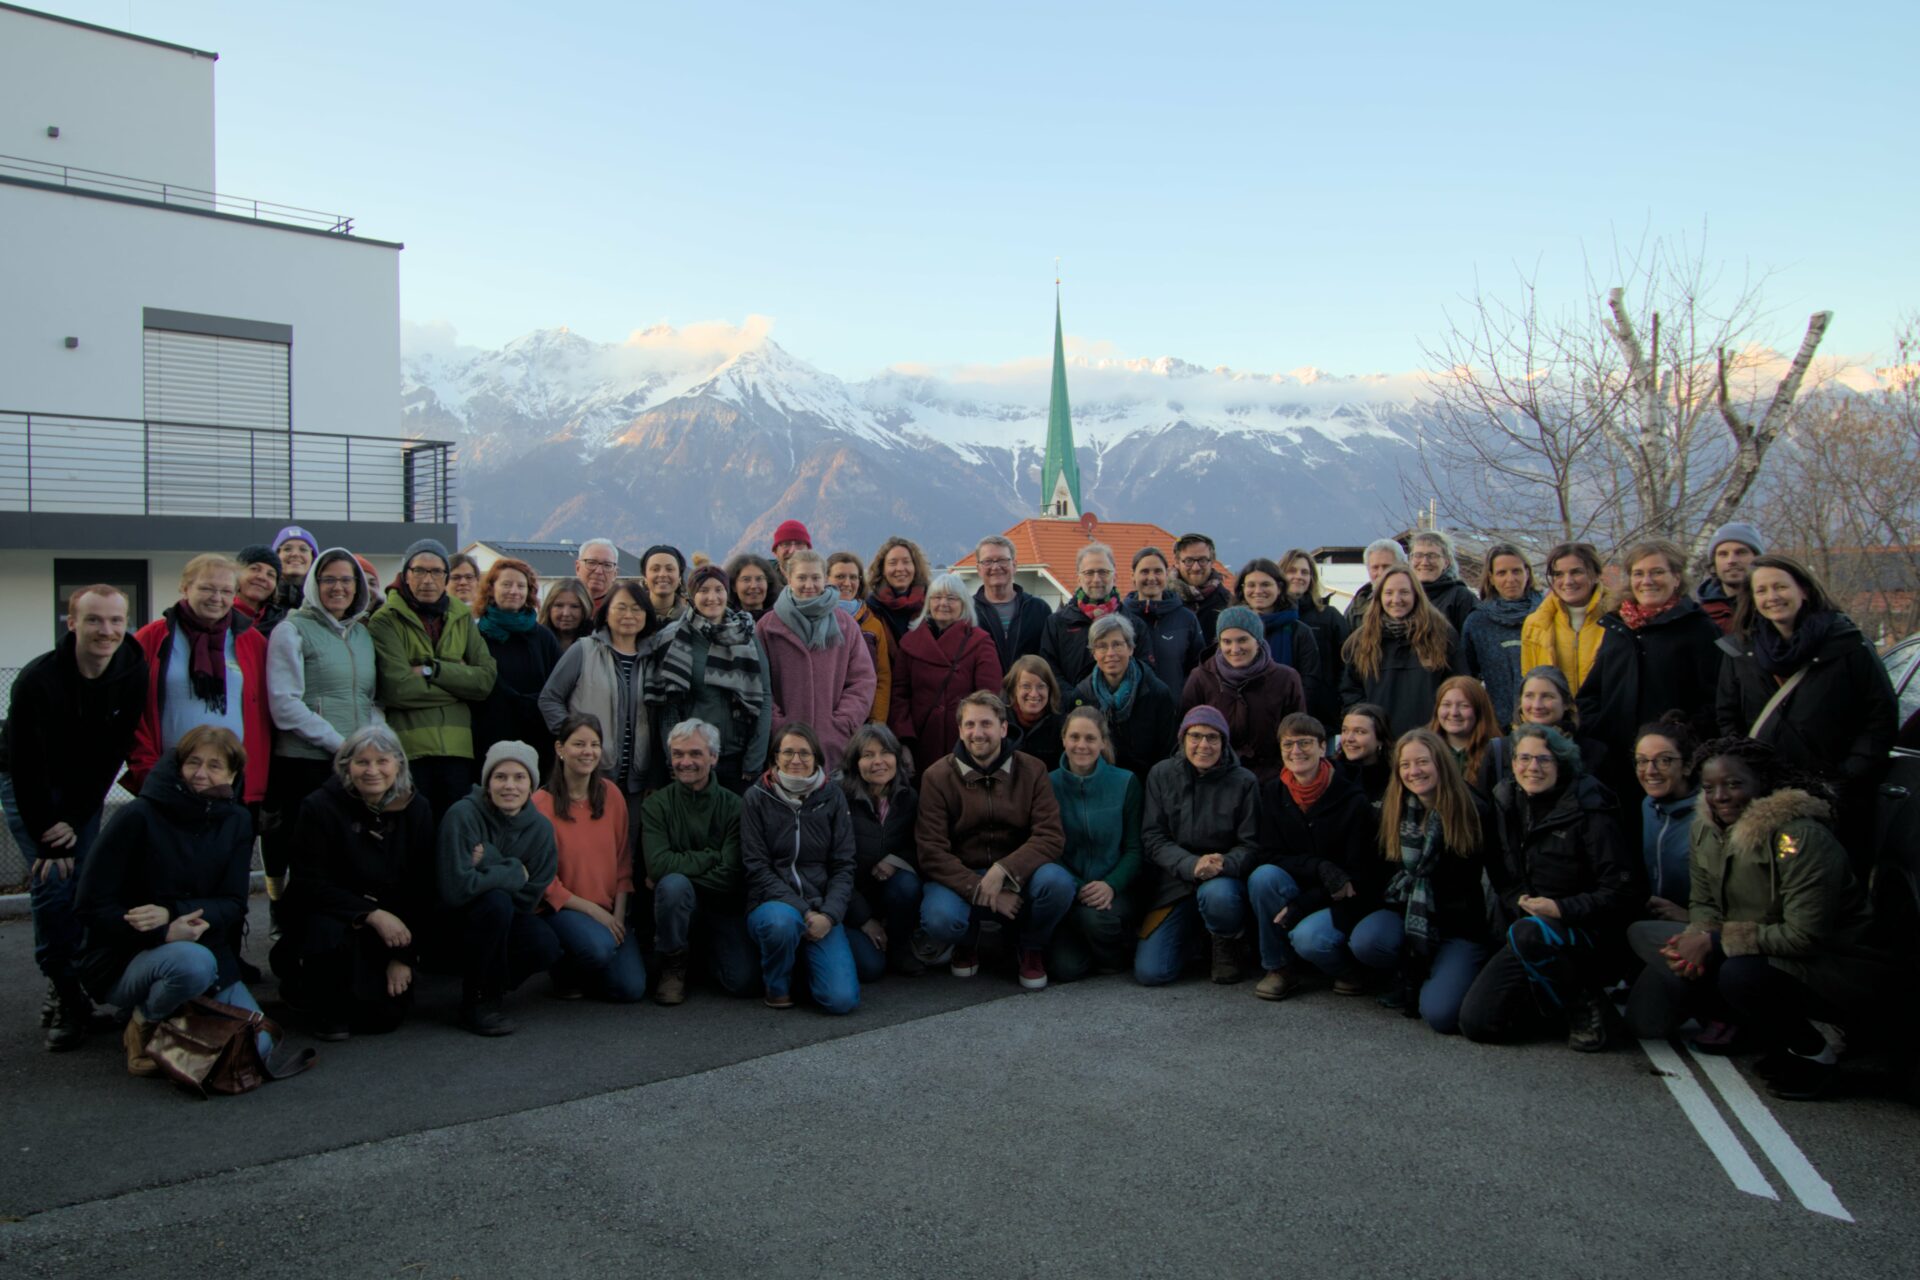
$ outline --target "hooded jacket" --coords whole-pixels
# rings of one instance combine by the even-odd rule
[[[852,894],[856,863],[854,828],[845,795],[838,785],[825,781],[795,808],[773,790],[777,785],[771,771],[750,787],[743,800],[741,818],[741,857],[749,912],[768,902],[783,902],[802,913],[819,912],[837,924],[844,922]]]
[[[1290,875],[1300,891],[1288,918],[1293,926],[1320,909],[1330,909],[1335,927],[1345,934],[1379,905],[1390,872],[1377,844],[1379,816],[1361,788],[1336,768],[1324,793],[1309,810],[1301,809],[1281,776],[1266,780],[1260,787],[1262,860],[1273,862]],[[1355,893],[1337,900],[1331,895],[1350,883]]]
[[[1220,674],[1225,660],[1216,653],[1190,675],[1179,704],[1181,715],[1204,703],[1220,711],[1228,723],[1235,759],[1261,781],[1277,776],[1281,766],[1278,733],[1280,723],[1287,715],[1307,709],[1301,678],[1292,668],[1274,661],[1264,671],[1236,685]]]
[[[930,762],[950,753],[957,738],[956,710],[960,699],[978,690],[999,691],[1003,673],[993,641],[984,629],[962,621],[949,624],[937,632],[929,619],[910,628],[900,640],[893,658],[889,725],[901,742],[910,746],[917,761]]]
[[[1722,659],[1718,631],[1692,599],[1682,599],[1678,605],[1634,630],[1615,611],[1598,621],[1607,636],[1585,681],[1576,691],[1579,730],[1597,742],[1596,767],[1603,777],[1625,778],[1630,772],[1632,741],[1639,727],[1674,709],[1685,715],[1703,738],[1712,736],[1714,699]]]
[[[442,819],[437,842],[437,883],[441,903],[458,909],[491,890],[504,890],[521,911],[532,912],[542,903],[545,891],[557,872],[557,849],[552,824],[533,805],[531,799],[514,815],[503,814],[490,800],[483,785],[476,785],[468,796],[450,805]],[[482,859],[476,866],[471,855],[476,845],[482,847]]]
[[[943,885],[970,903],[984,871],[997,861],[1022,890],[1040,866],[1057,860],[1065,847],[1059,808],[1046,768],[1037,758],[1014,749],[1009,739],[994,763],[982,769],[961,742],[952,753],[932,763],[923,775],[915,835],[923,878]]]
[[[984,586],[976,590],[974,597],[975,607],[980,624],[993,641],[1003,672],[1019,657],[1038,654],[1043,636],[1052,612],[1043,600],[1028,593],[1016,584],[1014,617],[1010,626],[1003,626],[995,607],[987,598]]]
[[[1461,654],[1465,673],[1480,679],[1494,705],[1498,725],[1505,726],[1515,723],[1523,668],[1521,664],[1522,631],[1527,618],[1536,611],[1543,597],[1537,590],[1516,601],[1496,597],[1481,602],[1461,629]]]
[[[1130,593],[1123,599],[1123,610],[1140,620],[1147,630],[1148,644],[1135,654],[1171,691],[1183,688],[1188,674],[1200,664],[1209,644],[1197,615],[1174,594],[1152,601],[1144,601],[1135,593]]]
[[[1070,597],[1048,618],[1038,655],[1053,668],[1056,678],[1064,690],[1076,685],[1095,669],[1089,643],[1089,634],[1093,619],[1088,617]],[[1141,618],[1121,608],[1116,613],[1130,623],[1134,633],[1135,655],[1144,655],[1151,644],[1146,625]]]
[[[384,909],[401,920],[415,937],[409,945],[388,954],[411,964],[438,899],[435,890],[435,830],[430,804],[417,790],[376,813],[335,775],[301,802],[290,855],[291,877],[279,908],[287,936],[298,952],[340,933],[310,927],[321,917],[348,928],[362,925],[373,910]],[[316,599],[310,584],[306,599]]]
[[[1552,665],[1560,670],[1573,690],[1578,691],[1592,669],[1607,633],[1596,624],[1614,608],[1615,597],[1605,583],[1596,585],[1588,603],[1583,626],[1576,634],[1566,606],[1556,595],[1547,592],[1539,606],[1522,622],[1520,668],[1523,673],[1541,665]]]
[[[1898,702],[1883,663],[1853,620],[1840,613],[1807,664],[1805,676],[1763,727],[1757,739],[1775,748],[1785,760],[1846,790],[1844,803],[1872,805],[1870,787],[1884,774],[1899,727]],[[1720,734],[1745,736],[1780,685],[1760,667],[1751,637],[1727,635],[1716,642],[1724,658],[1720,668],[1715,707]]]
[[[1143,777],[1152,767],[1167,758],[1173,747],[1180,713],[1175,704],[1175,695],[1150,668],[1136,658],[1132,668],[1137,672],[1137,684],[1124,720],[1108,716],[1108,734],[1116,765],[1123,770]],[[1087,706],[1104,711],[1094,687],[1097,681],[1104,685],[1105,678],[1096,668],[1067,696],[1068,707]]]
[[[1619,927],[1638,914],[1634,871],[1621,843],[1614,795],[1595,778],[1582,774],[1570,779],[1560,790],[1550,810],[1536,818],[1531,813],[1530,799],[1511,776],[1494,786],[1493,827],[1487,866],[1489,881],[1501,904],[1506,923],[1511,924],[1527,915],[1517,904],[1521,895],[1554,899],[1565,924],[1590,930],[1596,937]]]
[[[216,956],[221,988],[240,980],[231,940],[245,915],[254,837],[253,819],[240,799],[198,796],[187,785],[170,751],[150,769],[136,799],[114,814],[81,864],[74,907],[86,930],[76,968],[93,998],[103,1002],[135,956],[165,943],[166,927],[143,932],[126,923],[124,914],[138,905],[161,905],[173,919],[199,910],[208,926],[198,941]]]
[[[410,759],[423,756],[475,759],[471,707],[488,696],[496,680],[496,665],[464,602],[450,598],[438,644],[432,643],[421,620],[397,589],[386,592],[386,602],[367,624],[375,649],[378,698],[390,724]],[[418,674],[418,667],[431,663],[435,669],[431,678]]]
[[[243,613],[231,615],[229,638],[233,661],[239,666],[242,682],[242,742],[249,764],[245,773],[245,803],[258,803],[265,798],[273,741],[266,672],[267,640]],[[146,657],[148,681],[147,697],[129,753],[127,788],[139,793],[148,775],[173,744],[162,742],[168,670],[177,636],[171,614],[182,606],[176,603],[133,635]]]
[[[1458,578],[1450,568],[1433,582],[1421,584],[1430,604],[1447,618],[1457,634],[1463,631],[1465,624],[1481,603],[1474,591]]]
[[[1871,915],[1867,895],[1851,871],[1847,854],[1829,826],[1831,806],[1803,791],[1784,788],[1752,802],[1731,828],[1723,829],[1703,809],[1693,825],[1690,931],[1718,931],[1722,950],[1729,957],[1756,955],[1810,987],[1820,998],[1847,1010],[1868,1004],[1887,974],[1883,957],[1870,943]]]
[[[98,678],[84,678],[77,662],[77,636],[69,630],[53,650],[30,661],[15,677],[0,740],[0,771],[10,775],[19,817],[37,847],[20,851],[25,859],[70,857],[70,852],[38,845],[41,834],[63,821],[78,834],[96,816],[127,758],[147,700],[149,684],[144,652],[131,636],[125,637]]]
[[[376,660],[366,614],[371,592],[350,553],[336,546],[321,553],[307,572],[303,604],[288,615],[269,637],[267,663],[268,703],[276,729],[274,752],[280,756],[329,761],[347,734],[385,717],[376,704]],[[356,590],[344,618],[336,619],[321,604],[318,576],[330,559],[352,569]]]
[[[1098,758],[1092,773],[1084,777],[1073,772],[1064,761],[1049,777],[1061,815],[1064,845],[1057,862],[1074,876],[1077,887],[1096,881],[1104,882],[1117,893],[1128,891],[1142,869],[1142,827],[1145,789],[1136,774]]]
[[[1232,744],[1226,744],[1220,762],[1202,773],[1180,754],[1154,766],[1146,778],[1142,833],[1143,850],[1156,871],[1150,908],[1171,906],[1196,893],[1194,868],[1201,856],[1216,853],[1224,854],[1224,876],[1242,880],[1262,862],[1258,784],[1253,774],[1242,766]]]

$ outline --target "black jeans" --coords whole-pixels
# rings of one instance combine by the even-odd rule
[[[504,890],[487,891],[461,907],[453,908],[448,940],[457,948],[463,983],[463,1003],[499,998],[536,973],[552,969],[562,958],[563,950],[549,923],[534,913],[520,909]]]
[[[1729,957],[1710,955],[1704,975],[1685,979],[1673,973],[1657,950],[1686,926],[1665,922],[1640,922],[1628,931],[1634,950],[1648,963],[1633,985],[1626,1013],[1631,1030],[1638,1038],[1668,1038],[1687,1018],[1717,1019],[1738,1024],[1768,1045],[1781,1045],[1805,1031],[1808,1020],[1841,1023],[1845,1015],[1818,997],[1808,986],[1759,955]]]
[[[1460,1031],[1469,1041],[1491,1043],[1546,1031],[1563,1021],[1565,1008],[1594,994],[1599,984],[1602,957],[1589,932],[1556,920],[1543,920],[1529,916],[1514,923],[1508,930],[1506,943],[1491,957],[1468,990],[1460,1011]]]
[[[398,998],[386,994],[386,969],[394,954],[371,928],[356,928],[335,917],[315,916],[290,923],[287,935],[272,949],[271,964],[284,992],[294,1003],[310,1007],[325,1020],[345,1023],[358,1032],[389,1031],[399,1024],[412,1001],[412,988]],[[424,921],[408,920],[409,928],[419,929]]]

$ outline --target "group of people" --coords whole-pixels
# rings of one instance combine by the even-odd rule
[[[805,525],[787,520],[770,550],[720,564],[659,544],[624,578],[611,541],[583,543],[573,577],[545,585],[523,560],[478,565],[429,539],[414,544],[384,587],[367,561],[291,526],[268,544],[188,562],[177,602],[130,636],[127,597],[106,584],[73,593],[62,644],[21,671],[0,740],[0,804],[31,865],[36,960],[48,980],[47,1046],[78,1046],[103,1003],[124,1012],[128,1070],[153,1075],[149,1029],[201,994],[254,1009],[245,920],[256,837],[271,905],[270,965],[286,1003],[321,1040],[392,1029],[407,1013],[421,968],[460,975],[460,1023],[482,1036],[513,1031],[505,996],[542,972],[560,997],[679,1005],[698,986],[846,1015],[867,983],[939,967],[966,978],[1003,953],[1024,988],[1124,971],[1146,986],[1175,982],[1194,968],[1274,1002],[1321,983],[1481,1042],[1550,1033],[1593,1052],[1618,1033],[1617,990],[1633,1035],[1668,1036],[1693,1019],[1707,1051],[1765,1050],[1760,1066],[1782,1098],[1826,1093],[1849,1029],[1870,1024],[1894,970],[1873,929],[1865,886],[1872,794],[1897,730],[1895,697],[1872,647],[1811,573],[1738,522],[1713,535],[1712,572],[1691,590],[1681,549],[1647,540],[1618,555],[1618,597],[1592,545],[1554,545],[1538,567],[1515,545],[1489,547],[1476,593],[1438,530],[1366,547],[1367,585],[1336,610],[1308,552],[1252,559],[1229,577],[1202,533],[1135,553],[1125,573],[1097,542],[1078,552],[1074,593],[1055,609],[1015,584],[1015,547],[997,535],[976,546],[977,590],[895,536],[870,557],[816,551]],[[102,823],[105,794],[123,771],[135,798]]]

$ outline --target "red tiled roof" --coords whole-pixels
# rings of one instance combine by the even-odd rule
[[[1081,520],[1028,518],[1003,532],[1015,546],[1017,567],[1043,566],[1059,584],[1070,590],[1077,581],[1076,558],[1080,549],[1092,542],[1102,543],[1112,548],[1123,592],[1131,579],[1130,566],[1133,555],[1146,546],[1155,546],[1171,561],[1176,535],[1152,522],[1102,521],[1084,516]],[[954,568],[975,568],[973,552],[955,562]],[[1091,533],[1082,529],[1091,518]]]

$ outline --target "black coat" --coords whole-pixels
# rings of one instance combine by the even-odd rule
[[[1108,722],[1109,738],[1117,767],[1142,777],[1155,765],[1167,758],[1172,750],[1179,717],[1173,692],[1136,657],[1135,668],[1139,674],[1139,684],[1126,720]],[[1101,709],[1092,682],[1105,679],[1096,670],[1072,690],[1068,707],[1087,706]],[[1053,765],[1058,768],[1061,759],[1056,755]]]
[[[55,649],[32,660],[14,677],[4,726],[0,728],[0,771],[10,775],[21,820],[36,843],[47,829],[64,821],[78,833],[101,809],[106,795],[124,765],[148,693],[148,670],[143,650],[129,633],[98,679],[85,679],[78,668],[76,635],[68,631]],[[38,847],[20,851],[25,859],[68,856],[62,850]]]
[[[1037,758],[1049,773],[1061,765],[1063,752],[1062,741],[1063,713],[1050,711],[1031,727],[1022,726],[1017,716],[1010,718],[1008,726],[1010,739],[1018,752]]]
[[[917,872],[918,864],[915,830],[918,794],[897,776],[888,800],[887,816],[881,819],[863,781],[856,776],[840,778],[838,784],[846,795],[853,829],[857,871],[868,874],[876,865],[889,856],[899,859]]]
[[[801,912],[820,911],[838,924],[845,920],[854,885],[856,861],[854,830],[846,796],[839,786],[827,783],[809,795],[797,811],[772,791],[765,777],[750,787],[742,802],[741,843],[748,912],[771,901],[784,902]]]
[[[1320,662],[1318,703],[1314,685],[1306,681],[1309,711],[1321,720],[1330,738],[1339,732],[1342,707],[1339,693],[1345,669],[1342,650],[1352,628],[1346,616],[1326,604],[1316,604],[1302,597],[1294,601],[1302,622],[1312,629]]]
[[[538,706],[538,698],[561,655],[557,639],[545,626],[535,626],[525,633],[509,634],[499,642],[483,636],[496,665],[496,681],[485,699],[472,707],[473,756],[483,760],[488,749],[498,741],[519,740],[536,749],[542,777],[549,771],[554,757],[554,742]]]
[[[1187,675],[1202,659],[1208,643],[1197,616],[1174,595],[1148,602],[1130,593],[1123,602],[1123,608],[1147,627],[1148,644],[1136,654],[1170,690],[1183,689]]]
[[[1370,680],[1351,664],[1344,671],[1341,693],[1343,707],[1359,702],[1373,703],[1386,710],[1395,735],[1428,725],[1432,719],[1440,684],[1461,670],[1457,635],[1450,630],[1446,638],[1446,661],[1439,671],[1429,671],[1422,667],[1410,643],[1384,636],[1378,673]]]
[[[1886,769],[1899,727],[1898,702],[1882,662],[1853,620],[1840,613],[1810,661],[1804,676],[1763,728],[1758,739],[1776,748],[1785,760],[1829,782],[1843,792],[1843,806],[1872,802],[1872,789]],[[1730,634],[1716,643],[1724,658],[1719,674],[1716,703],[1718,731],[1726,735],[1745,735],[1780,685],[1760,668],[1751,639]]]
[[[1194,613],[1201,629],[1204,642],[1211,645],[1215,640],[1218,615],[1232,604],[1231,594],[1224,585],[1216,585],[1204,593],[1198,593],[1183,580],[1176,579],[1171,588]]]
[[[1432,584],[1422,584],[1429,603],[1447,617],[1456,634],[1463,631],[1467,620],[1479,606],[1481,600],[1465,583],[1449,573]]]
[[[1336,773],[1351,782],[1360,789],[1377,815],[1391,776],[1390,756],[1392,747],[1384,746],[1371,763],[1359,763],[1349,760],[1343,752],[1336,752],[1332,758]]]
[[[1576,694],[1580,732],[1597,743],[1595,770],[1622,794],[1631,782],[1631,752],[1637,729],[1673,709],[1684,713],[1703,740],[1714,734],[1713,704],[1721,666],[1720,631],[1690,597],[1635,631],[1616,612],[1605,615],[1598,623],[1605,631],[1592,667]]]
[[[1224,875],[1243,880],[1262,862],[1258,783],[1228,746],[1219,763],[1202,774],[1183,756],[1172,756],[1153,767],[1146,776],[1141,842],[1151,870],[1152,895],[1144,897],[1152,909],[1171,905],[1197,892],[1193,869],[1199,857],[1216,853],[1224,855]]]
[[[1536,819],[1531,816],[1529,799],[1512,778],[1503,779],[1494,789],[1493,832],[1486,872],[1509,925],[1526,916],[1517,903],[1521,895],[1549,898],[1558,903],[1561,923],[1589,930],[1597,942],[1609,940],[1602,935],[1634,918],[1645,895],[1636,889],[1637,874],[1622,842],[1615,796],[1595,778],[1583,774],[1564,786],[1548,813]]]
[[[389,950],[389,957],[412,963],[428,924],[437,911],[435,824],[429,802],[417,791],[402,805],[376,814],[334,775],[301,803],[290,855],[290,882],[279,907],[285,937],[297,953],[312,954],[335,950],[346,934],[378,908],[398,917],[416,937],[409,947]]]
[[[1442,848],[1433,873],[1435,913],[1442,939],[1464,939],[1480,942],[1490,941],[1487,899],[1484,884],[1488,855],[1495,839],[1491,807],[1476,794],[1473,801],[1480,820],[1481,839],[1478,846],[1466,850],[1447,846]],[[1398,862],[1388,862],[1387,873],[1389,884],[1399,869]],[[1391,909],[1400,910],[1400,904],[1390,904]],[[1436,815],[1430,821],[1439,822]]]
[[[1020,657],[1038,654],[1051,611],[1044,601],[1015,586],[1015,615],[1010,628],[1003,626],[993,605],[987,600],[984,587],[977,590],[974,599],[979,624],[994,641],[1003,673]]]
[[[1095,669],[1089,645],[1089,632],[1093,621],[1069,598],[1049,617],[1038,653],[1053,669],[1060,686],[1066,690],[1076,685]],[[1118,612],[1133,628],[1136,654],[1144,654],[1150,644],[1145,622],[1122,609]],[[1049,771],[1057,764],[1057,760],[1049,765]]]
[[[1291,875],[1300,891],[1288,918],[1293,926],[1317,910],[1330,908],[1335,926],[1345,934],[1379,905],[1390,871],[1378,843],[1379,815],[1361,789],[1336,769],[1324,794],[1311,810],[1301,810],[1281,776],[1261,784],[1261,840],[1267,858]],[[1350,882],[1354,895],[1334,901],[1330,895]]]
[[[142,933],[125,922],[124,913],[139,905],[161,905],[175,918],[199,910],[209,926],[198,941],[217,958],[221,988],[240,980],[231,940],[246,911],[254,836],[253,816],[238,798],[216,799],[198,796],[188,788],[170,751],[155,764],[136,799],[114,814],[83,861],[76,890],[75,909],[86,930],[77,966],[83,983],[96,1000],[103,1001],[136,955],[165,943],[165,927]],[[243,780],[237,775],[231,790],[243,795]]]

